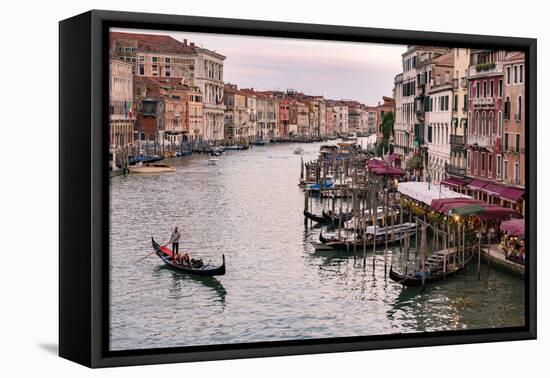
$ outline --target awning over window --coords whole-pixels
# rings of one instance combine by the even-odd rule
[[[466,182],[468,181],[460,179],[451,177],[449,178],[447,178],[441,181],[441,184],[452,187],[464,186],[468,183]]]
[[[505,188],[501,194],[500,195],[501,198],[510,202],[516,203],[524,194],[524,190],[523,189],[513,188]]]
[[[487,182],[481,180],[473,179],[467,186],[468,188],[477,190],[484,189],[487,184]]]
[[[507,187],[498,184],[489,182],[489,183],[485,184],[487,185],[482,189],[486,192],[491,195],[499,197],[506,188]]]

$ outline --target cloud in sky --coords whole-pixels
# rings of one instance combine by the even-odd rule
[[[321,95],[333,99],[354,99],[373,106],[384,96],[391,96],[395,75],[401,71],[401,55],[407,46],[396,45],[277,38],[179,32],[166,32],[154,30],[115,29],[119,31],[169,35],[180,41],[185,39],[207,49],[214,50],[227,57],[224,63],[224,81],[236,84],[240,87],[251,87],[261,90],[275,89],[284,90],[291,88],[308,94]]]

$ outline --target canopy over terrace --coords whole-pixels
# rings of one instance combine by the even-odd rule
[[[448,199],[441,199],[433,200],[431,206],[432,208],[441,213],[448,215],[455,215],[467,217],[472,216],[478,216],[484,220],[498,220],[509,219],[510,217],[517,216],[517,212],[512,209],[492,204],[488,204],[476,199],[460,198],[452,198]]]
[[[505,221],[502,222],[500,226],[501,231],[506,232],[511,235],[515,236],[524,237],[525,233],[525,220],[522,218],[518,219],[513,219]]]
[[[425,182],[404,182],[398,184],[398,191],[402,194],[432,207],[432,201],[442,199],[458,199],[456,198],[473,199],[470,196],[456,192],[444,186],[432,184]]]

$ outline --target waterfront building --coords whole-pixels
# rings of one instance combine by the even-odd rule
[[[223,104],[223,63],[226,57],[216,52],[196,46],[193,42],[188,43],[186,38],[181,42],[169,36],[135,33],[129,33],[111,32],[110,37],[110,51],[121,60],[133,64],[134,75],[141,77],[166,78],[178,78],[186,85],[199,88],[204,102],[203,138],[208,141],[220,141],[224,139],[224,112],[225,108]]]
[[[181,84],[178,78],[162,78],[136,77],[134,85],[135,100],[138,108],[136,125],[137,137],[141,142],[140,147],[140,155],[145,147],[145,154],[150,154],[152,147],[154,155],[163,153],[167,150],[174,151],[180,149],[183,143],[198,141],[202,140],[203,132],[202,93],[196,88]]]
[[[133,100],[133,87],[132,64],[123,61],[111,58],[109,61],[109,141],[111,148],[118,149],[127,149],[133,147],[134,141],[135,108]]]
[[[257,122],[257,130],[256,137],[257,139],[268,140],[278,137],[279,115],[279,105],[277,99],[267,92],[256,92]]]
[[[289,135],[294,136],[298,136],[303,137],[310,136],[310,132],[309,117],[308,108],[304,102],[296,100],[292,100],[290,105],[289,124]]]
[[[526,163],[525,154],[525,54],[522,52],[511,52],[507,54],[503,63],[504,79],[503,108],[503,147],[502,166],[500,174],[502,182],[508,187],[506,193],[501,193],[501,200],[504,205],[508,205],[524,212],[525,204],[524,205],[525,172]],[[497,178],[499,172],[497,167]]]
[[[376,119],[376,125],[377,141],[380,141],[382,138],[382,122],[385,114],[391,112],[395,112],[395,101],[393,97],[382,96],[382,102],[378,102],[377,106],[374,107],[376,114],[375,121]],[[395,124],[395,119],[394,122]],[[395,130],[395,125],[394,128]]]
[[[333,136],[334,134],[334,115],[333,108],[327,105],[326,108],[325,123],[326,121],[326,136]]]
[[[191,79],[194,75],[194,71],[196,51],[194,43],[188,44],[186,39],[182,43],[170,36],[136,33],[110,32],[110,49],[111,53],[121,60],[133,65],[133,74],[137,76],[146,77],[170,77]]]
[[[204,116],[203,95],[198,87],[189,87],[185,99],[187,103],[188,110],[187,115],[188,138],[189,142],[196,144],[204,140]]]
[[[402,66],[403,72],[397,74],[394,80],[395,113],[394,122],[394,152],[402,157],[401,162],[405,168],[407,163],[414,156],[419,154],[424,162],[426,157],[425,149],[422,148],[425,143],[424,138],[425,126],[422,109],[415,109],[415,102],[422,103],[422,97],[425,96],[425,83],[429,81],[430,77],[425,68],[426,64],[449,49],[445,48],[424,46],[408,46],[406,51],[402,56]],[[381,136],[381,119],[378,119],[377,141]],[[422,167],[418,167],[421,173]]]
[[[424,71],[428,72],[429,82],[419,86],[418,89],[423,91],[423,96],[418,96],[415,105],[418,120],[424,119],[425,127],[424,135],[426,135],[427,156],[425,170],[426,178],[438,183],[445,178],[445,166],[449,163],[450,153],[450,139],[452,119],[453,84],[454,58],[453,49],[433,59],[422,68],[420,75],[424,75]]]
[[[248,117],[248,133],[246,137],[249,142],[253,141],[257,133],[257,114],[256,97],[253,92],[246,92],[246,110]]]
[[[278,100],[279,104],[279,124],[278,133],[280,138],[289,138],[290,111],[290,107],[291,101],[287,98],[282,98]]]
[[[446,176],[450,178],[455,178],[463,181],[466,171],[466,133],[468,125],[467,121],[468,85],[467,77],[470,59],[470,49],[460,48],[455,48],[453,51],[454,61],[453,80],[452,123],[450,139],[450,154],[449,161],[445,167]]]
[[[503,120],[504,103],[503,99],[504,93],[503,67],[506,56],[506,51],[488,50],[472,50],[471,55],[468,80],[468,116],[467,143],[467,168],[466,175],[473,179],[467,186],[474,197],[491,203],[500,201],[495,193],[483,190],[489,181],[502,181],[502,166],[504,130]]]
[[[366,108],[367,116],[367,132],[370,134],[375,134],[377,129],[377,122],[376,118],[377,116],[377,112],[376,107],[371,106],[367,106]]]
[[[202,48],[196,48],[196,54],[192,84],[200,88],[203,94],[204,108],[204,130],[206,140],[221,141],[224,139],[224,113],[225,107],[223,103],[223,90],[224,86],[223,75],[223,63],[226,57],[214,51]]]
[[[366,131],[367,127],[367,114],[365,110],[363,105],[356,101],[347,101],[348,109],[348,127],[349,131],[355,133],[360,134]]]
[[[224,132],[226,144],[233,144],[237,142],[244,142],[249,134],[249,115],[246,108],[247,104],[247,98],[245,93],[238,90],[237,85],[231,84],[226,84],[224,88],[224,102],[225,106],[224,117]]]
[[[349,111],[348,106],[341,102],[337,101],[330,101],[329,103],[332,108],[333,112],[333,127],[337,134],[344,134],[348,132],[349,128]]]

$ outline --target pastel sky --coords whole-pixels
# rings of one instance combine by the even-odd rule
[[[185,39],[199,46],[221,53],[227,57],[224,63],[224,81],[236,84],[240,87],[252,87],[259,90],[285,90],[290,88],[312,95],[322,95],[331,99],[353,99],[369,105],[376,105],[383,96],[391,96],[394,78],[401,70],[401,54],[405,52],[407,46],[343,42],[226,35],[182,32],[166,32],[154,30],[113,29],[119,31],[169,35],[180,41]]]

